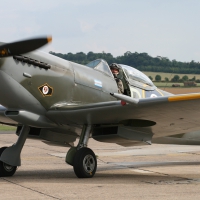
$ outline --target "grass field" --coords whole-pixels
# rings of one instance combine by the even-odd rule
[[[193,78],[195,75],[196,79],[200,79],[200,74],[184,74],[170,73],[156,72],[142,72],[148,76],[151,76],[153,78],[153,82],[155,80],[155,76],[158,75],[160,75],[163,81],[164,79],[165,81],[165,77],[167,77],[170,81],[174,76],[175,75],[179,75],[180,79],[181,78],[185,75],[187,75],[189,79]]]
[[[179,87],[184,87],[185,88],[183,83],[179,83],[167,82],[153,82],[155,86],[160,87],[172,87],[173,84],[178,84],[181,86]],[[198,85],[195,87],[200,87],[200,83],[195,83]],[[192,88],[190,87],[185,87],[188,88]]]
[[[187,75],[189,79],[193,78],[195,76],[196,79],[200,79],[200,74],[181,74],[171,73],[155,72],[142,72],[148,76],[151,76],[153,78],[153,82],[155,80],[155,76],[158,75],[160,75],[162,79],[162,81],[164,81],[166,77],[170,80],[175,76],[173,75],[177,75],[181,78],[185,75]],[[158,87],[172,87],[173,84],[177,84],[177,83],[169,82],[154,82],[154,84]],[[184,87],[184,84],[182,83],[178,83],[181,87]],[[195,83],[198,85],[195,87],[200,87],[200,83]]]
[[[0,131],[15,131],[16,129],[16,127],[12,126],[4,125],[0,124]]]
[[[167,88],[159,88],[162,90],[169,92],[173,94],[179,94],[194,93],[200,93],[200,88],[198,87],[194,88],[196,87],[190,88],[171,88],[173,87],[169,88],[165,87]]]

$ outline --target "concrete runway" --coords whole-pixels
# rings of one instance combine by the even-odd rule
[[[93,149],[98,158],[98,167],[96,175],[91,179],[78,179],[75,175],[71,166],[65,163],[64,158],[68,148],[49,146],[40,141],[32,140],[27,140],[22,153],[22,166],[18,168],[17,172],[13,177],[5,178],[0,178],[0,199],[105,199],[133,199],[142,200],[146,199],[151,200],[160,199],[164,200],[177,199],[185,200],[192,199],[200,199],[200,146],[157,145],[145,146],[139,146],[126,148],[113,144],[100,143],[91,139],[88,146]],[[13,134],[8,134],[9,132],[0,133],[0,146],[8,146],[13,144],[18,137]]]

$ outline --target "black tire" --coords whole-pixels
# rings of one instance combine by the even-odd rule
[[[7,147],[3,147],[1,148],[0,149],[0,157],[3,152]]]
[[[5,163],[1,161],[0,162],[0,177],[4,177],[13,176],[15,173],[17,168],[16,166],[12,166]],[[3,147],[1,148],[0,149],[0,157],[3,152],[7,147]]]
[[[97,162],[96,157],[94,153],[91,149],[87,148],[82,148],[78,150],[75,155],[74,158],[73,166],[74,170],[75,173],[78,178],[92,178],[94,175],[96,171],[97,167]]]

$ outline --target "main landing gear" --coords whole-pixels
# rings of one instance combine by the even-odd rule
[[[21,151],[23,147],[29,132],[30,128],[27,126],[23,126],[17,141],[13,146],[9,147],[4,147],[0,148],[0,177],[5,177],[12,176],[15,174],[17,167],[21,165],[21,161],[20,157]]]
[[[84,126],[83,128],[79,142],[79,144],[75,147],[70,148],[66,156],[66,162],[71,165],[73,166],[74,170],[75,173],[78,178],[89,178],[93,177],[96,171],[97,167],[97,161],[96,157],[94,153],[91,149],[87,148],[87,146],[91,130],[91,125],[86,125],[88,126]]]
[[[1,161],[0,162],[0,177],[2,177],[13,176],[15,173],[17,168],[16,166],[12,166],[5,163]],[[7,147],[4,147],[0,148],[0,156],[1,156],[3,152]]]
[[[66,156],[66,162],[69,164],[73,166],[74,170],[75,173],[78,178],[90,178],[94,176],[97,168],[97,160],[95,155],[93,151],[87,147],[88,142],[92,126],[90,125],[86,125],[88,126],[84,126],[81,135],[79,142],[79,143],[76,147],[72,147],[68,152]],[[23,147],[27,137],[30,130],[31,129],[27,126],[23,126],[17,141],[15,144],[9,147],[4,147],[0,148],[0,177],[3,177],[12,176],[15,174],[17,167],[21,165],[21,161],[20,157],[21,151]]]

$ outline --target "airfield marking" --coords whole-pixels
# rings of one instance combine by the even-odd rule
[[[156,173],[151,171],[146,170],[138,169],[130,169],[130,171],[133,171],[139,173]]]

